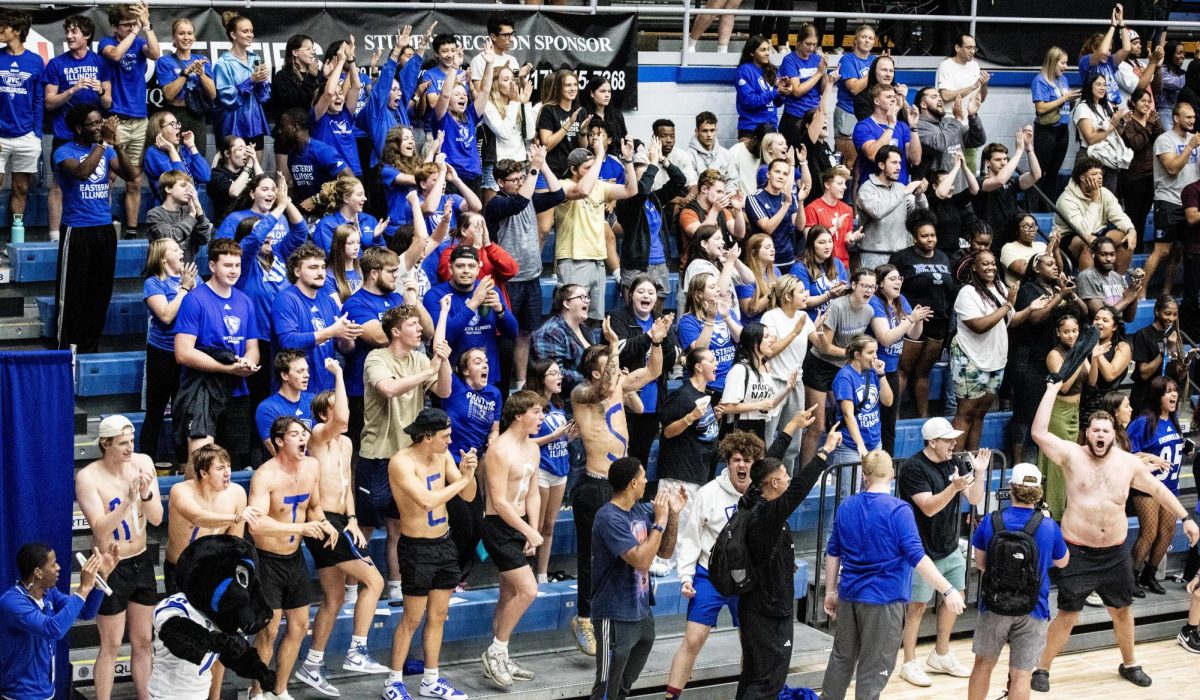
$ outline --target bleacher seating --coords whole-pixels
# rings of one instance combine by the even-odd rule
[[[148,311],[140,293],[119,293],[113,295],[109,306],[103,333],[106,336],[131,335],[144,335],[147,329]],[[51,338],[55,337],[55,323],[56,313],[54,296],[43,296],[36,299],[43,337]],[[144,351],[141,358],[144,363]]]
[[[37,282],[54,281],[56,276],[58,253],[58,243],[48,242],[7,243],[6,250],[12,269],[12,278],[14,282]],[[117,279],[141,278],[146,263],[148,244],[147,240],[120,240],[117,244],[115,275]]]

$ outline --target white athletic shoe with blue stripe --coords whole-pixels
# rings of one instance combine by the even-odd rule
[[[434,682],[430,683],[423,680],[420,685],[419,690],[419,695],[423,697],[436,698],[441,698],[449,700],[468,700],[468,695],[450,685],[446,679],[440,677]]]

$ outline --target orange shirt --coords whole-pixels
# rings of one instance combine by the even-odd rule
[[[853,230],[854,218],[853,210],[844,202],[839,200],[832,206],[828,205],[822,197],[814,200],[805,207],[805,225],[810,227],[816,225],[820,225],[826,228],[833,234],[833,255],[842,261],[848,270],[850,265],[846,239]]]

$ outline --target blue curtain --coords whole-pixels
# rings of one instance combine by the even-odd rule
[[[0,505],[0,588],[6,588],[18,578],[15,562],[18,549],[29,541],[42,541],[53,548],[62,567],[58,586],[64,591],[69,591],[72,566],[71,529],[74,494],[73,382],[70,351],[22,351],[0,353]],[[71,678],[67,643],[64,639],[58,650],[57,697],[68,698]]]

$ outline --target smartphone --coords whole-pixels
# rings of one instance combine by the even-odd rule
[[[1196,445],[1192,439],[1188,438],[1183,441],[1182,452],[1183,456],[1187,457],[1192,455],[1195,451]]]
[[[262,60],[260,57],[256,57],[254,60],[253,64],[255,69],[262,65]]]

